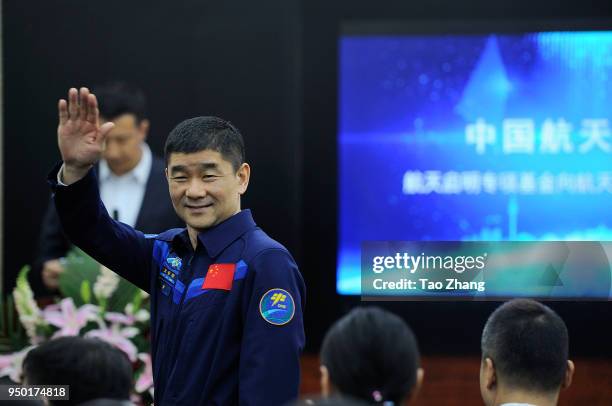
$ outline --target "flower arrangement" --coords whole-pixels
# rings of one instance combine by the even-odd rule
[[[8,330],[8,339],[0,343],[0,351],[13,350],[10,354],[0,355],[0,377],[8,375],[12,381],[20,382],[21,364],[27,352],[42,342],[63,336],[75,336],[94,337],[108,342],[125,353],[134,368],[134,399],[140,403],[150,403],[153,393],[153,383],[149,339],[150,320],[148,294],[117,275],[109,269],[99,264],[78,248],[73,248],[63,261],[65,271],[60,275],[59,286],[62,299],[41,309],[35,300],[27,278],[29,267],[24,267],[19,273],[12,297],[2,303],[8,306],[0,312],[0,326],[4,332]],[[16,309],[20,326],[11,319]]]

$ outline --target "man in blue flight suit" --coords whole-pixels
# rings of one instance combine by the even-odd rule
[[[101,202],[93,166],[101,156],[105,136],[112,127],[112,122],[100,126],[96,97],[85,88],[72,89],[68,92],[68,100],[59,101],[58,142],[63,161],[49,175],[56,206],[65,231],[72,241],[102,263],[151,294],[152,348],[156,405],[280,405],[297,397],[299,382],[299,356],[304,344],[303,317],[305,286],[295,263],[288,251],[256,226],[249,210],[240,210],[240,198],[248,186],[250,167],[244,160],[244,143],[238,130],[226,121],[213,117],[199,117],[181,122],[170,134],[165,144],[166,172],[172,202],[177,213],[187,224],[186,229],[172,229],[157,235],[146,235],[112,219]]]

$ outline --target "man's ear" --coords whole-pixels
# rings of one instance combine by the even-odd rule
[[[139,131],[143,136],[143,142],[147,138],[150,126],[150,124],[149,120],[145,119],[144,119],[142,120],[141,120],[138,126]]]
[[[251,169],[250,168],[249,164],[245,163],[243,163],[238,170],[236,174],[237,177],[239,182],[239,194],[242,194],[241,195],[245,193],[248,187],[250,176]]]
[[[322,365],[320,367],[320,374],[321,374],[320,378],[321,392],[323,397],[329,397],[329,396],[331,392],[331,385],[329,379],[329,372],[326,366]]]
[[[168,182],[169,182],[168,168],[166,167],[164,171],[165,172],[165,176]]]
[[[567,363],[567,367],[563,382],[562,383],[561,387],[562,389],[566,389],[571,385],[573,378],[573,377],[575,370],[575,366],[573,362],[574,361],[568,360]]]
[[[484,379],[485,387],[490,390],[497,384],[497,380],[495,367],[493,361],[489,358],[484,359]]]

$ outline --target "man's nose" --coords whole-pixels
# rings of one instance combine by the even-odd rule
[[[119,158],[119,149],[115,143],[113,142],[109,142],[107,141],[105,146],[104,155],[105,159],[109,160],[113,160]]]
[[[201,180],[197,179],[193,179],[190,183],[186,191],[186,197],[193,199],[198,199],[202,198],[206,196],[207,192],[205,184]]]

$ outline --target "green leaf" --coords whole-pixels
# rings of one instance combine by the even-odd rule
[[[21,268],[21,269],[18,274],[16,281],[16,286],[13,290],[27,291],[31,291],[31,288],[28,281],[27,276],[30,270],[30,266],[26,265]]]
[[[142,305],[143,299],[143,291],[139,289],[138,288],[138,292],[136,293],[132,302],[133,307],[133,311],[136,312],[139,310],[141,305]]]
[[[97,278],[100,272],[100,265],[91,257],[77,247],[73,247],[68,253],[64,261],[64,267],[65,271],[60,275],[59,282],[59,289],[63,297],[72,297],[77,307],[87,303],[82,294],[82,285],[86,280],[90,287],[94,285]]]
[[[8,329],[9,331],[13,331],[15,326],[15,320],[14,316],[16,312],[13,301],[13,297],[9,297],[7,300],[7,319]]]
[[[100,264],[77,247],[73,247],[66,257],[64,265],[65,271],[60,275],[59,284],[60,291],[64,297],[72,297],[77,307],[87,303],[86,298],[83,294],[82,287],[83,282],[87,282],[90,288],[95,285],[96,280],[100,273]],[[103,306],[105,311],[124,312],[125,306],[129,303],[133,301],[138,292],[138,288],[121,277],[120,281],[114,293],[108,300],[97,302],[98,305]],[[89,297],[90,302],[96,302],[96,299],[91,293]]]
[[[21,350],[23,348],[28,345],[27,338],[25,334],[25,330],[15,317],[16,311],[12,296],[10,295],[5,299],[3,294],[0,292],[0,320],[1,324],[0,333],[0,353],[9,353]]]
[[[112,296],[108,299],[107,306],[107,311],[120,312],[124,312],[127,304],[134,301],[135,296],[140,296],[140,289],[131,283],[124,279],[120,277],[120,281],[115,291]]]
[[[91,289],[90,284],[88,280],[83,280],[81,284],[81,288],[80,291],[81,297],[85,304],[86,303],[90,303],[91,301]]]

